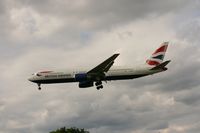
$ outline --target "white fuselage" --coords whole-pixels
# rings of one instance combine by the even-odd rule
[[[117,53],[116,53],[111,56],[92,69],[75,71],[43,71],[33,74],[33,76],[29,79],[30,81],[38,84],[38,89],[41,90],[41,89],[40,85],[43,84],[60,83],[75,82],[79,82],[79,88],[84,88],[91,87],[95,85],[97,89],[98,90],[103,88],[102,81],[119,80],[132,79],[154,74],[160,72],[168,70],[165,66],[170,62],[170,60],[163,62],[164,56],[168,46],[168,42],[164,42],[151,56],[147,61],[146,59],[146,64],[140,67],[134,67],[136,68],[130,67],[119,67],[117,68],[113,67],[114,62],[116,58],[121,54]]]
[[[136,68],[126,67],[120,67],[114,68],[116,67],[111,68],[109,71],[105,73],[105,75],[103,79],[101,79],[102,81],[119,80],[130,79],[137,78],[145,76],[154,74],[160,72],[164,71],[163,69],[151,70],[152,67],[146,66],[147,65]],[[87,73],[87,70],[81,70],[79,71],[70,71],[72,72],[66,71],[45,71],[36,73],[30,78],[28,79],[31,81],[40,84],[44,84],[59,83],[76,82],[80,82],[76,80],[75,75],[78,74],[83,73]]]

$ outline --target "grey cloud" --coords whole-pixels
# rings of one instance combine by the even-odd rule
[[[169,125],[166,121],[162,122],[164,121],[157,121],[157,123],[153,123],[153,125],[150,125],[150,127],[146,129],[152,130],[156,130],[165,129],[169,127]]]
[[[17,45],[22,46],[17,48],[23,52],[27,48],[39,46],[43,45],[49,47],[65,47],[69,49],[74,49],[81,46],[80,44],[81,42],[83,47],[88,43],[83,44],[83,39],[82,33],[91,33],[90,36],[91,36],[100,30],[105,30],[113,28],[113,26],[118,26],[121,24],[130,22],[136,19],[140,19],[151,14],[162,14],[179,10],[180,9],[187,5],[184,1],[163,2],[155,0],[156,1],[133,1],[127,0],[122,2],[120,1],[74,1],[75,2],[67,1],[57,1],[49,0],[43,1],[33,0],[21,0],[15,1],[5,2],[6,12],[7,16],[2,18],[3,24],[5,24],[1,26],[2,32],[0,32],[5,34],[3,38],[7,38],[8,42],[3,43],[6,50],[10,50],[10,53],[16,53],[12,49],[8,48]],[[29,42],[25,41],[21,41],[17,40],[11,36],[14,28],[10,22],[9,13],[11,9],[22,9],[24,8],[31,8],[42,17],[49,16],[61,20],[66,25],[54,34],[50,35],[45,38],[40,39],[34,37],[29,39]],[[30,27],[28,27],[28,28],[30,31]],[[20,54],[17,53],[13,55]],[[51,41],[48,40],[51,38]]]
[[[0,76],[1,82],[0,95],[3,100],[0,99],[0,106],[1,118],[0,122],[1,132],[10,133],[22,132],[39,133],[48,132],[63,126],[75,126],[87,129],[97,133],[103,132],[118,133],[122,132],[126,133],[135,132],[161,132],[165,129],[169,129],[169,132],[179,132],[172,126],[177,125],[183,128],[186,124],[192,127],[182,132],[197,132],[200,126],[194,125],[200,121],[199,114],[199,81],[199,61],[197,61],[199,56],[198,36],[198,25],[197,21],[189,23],[188,26],[181,26],[181,30],[174,27],[170,27],[175,34],[176,44],[169,49],[168,55],[171,55],[172,62],[169,66],[169,70],[160,74],[131,81],[122,81],[107,83],[103,91],[96,91],[95,88],[79,89],[76,84],[50,85],[42,86],[44,89],[40,92],[36,91],[37,87],[26,80],[30,73],[41,68],[68,67],[75,67],[75,64],[81,65],[85,64],[92,65],[104,58],[96,54],[97,50],[105,54],[117,47],[114,43],[97,46],[92,45],[100,45],[94,41],[82,44],[81,35],[89,33],[93,35],[93,31],[100,32],[113,26],[122,27],[128,23],[133,22],[137,19],[141,19],[148,21],[147,17],[153,15],[157,16],[171,13],[176,17],[180,15],[178,13],[186,9],[188,3],[184,1],[159,1],[155,0],[151,1],[85,1],[79,6],[76,2],[68,5],[69,1],[32,1],[22,0],[20,1],[10,2],[9,8],[17,8],[30,7],[40,15],[47,15],[59,18],[63,17],[65,22],[68,17],[73,19],[70,25],[65,24],[63,28],[44,38],[30,38],[30,40],[23,40],[21,41],[11,38],[9,34],[4,34],[0,41],[3,44],[0,50],[1,68],[2,72]],[[1,26],[9,29],[11,25],[5,23],[8,18],[7,14],[3,14],[1,20],[5,22]],[[90,23],[95,24],[87,26],[81,24],[82,20],[86,20]],[[139,46],[135,45],[130,45],[130,49],[135,49]],[[148,48],[152,46],[143,45]],[[6,33],[1,30],[1,34]],[[127,60],[132,60],[132,57]],[[97,57],[90,57],[95,55]],[[2,9],[8,12],[8,10]]]
[[[6,6],[7,8],[6,3],[6,2],[7,1],[3,0],[0,2],[0,16],[4,14],[6,11]]]
[[[200,95],[198,91],[199,87],[197,87],[193,89],[189,89],[185,91],[181,92],[175,97],[176,101],[184,103],[188,105],[189,106],[196,106],[194,105],[199,104],[200,100],[199,99],[199,95]]]
[[[175,0],[177,1],[163,1],[155,0],[151,1],[145,0],[141,1],[137,0],[128,0],[122,1],[118,0],[108,1],[105,0],[101,1],[85,0],[87,1],[79,1],[79,0],[71,2],[72,1],[52,1],[54,0],[41,1],[35,0],[37,1],[27,0],[21,0],[13,3],[15,3],[20,7],[18,8],[25,6],[29,6],[31,7],[42,14],[46,14],[55,16],[60,15],[60,17],[65,18],[66,18],[66,21],[72,19],[74,24],[75,24],[80,28],[84,28],[86,30],[105,29],[109,29],[116,25],[118,25],[122,23],[127,23],[132,21],[135,19],[141,19],[141,18],[152,14],[157,15],[159,15],[172,12],[176,12],[176,11],[181,9],[185,6],[187,5],[187,1]],[[88,22],[89,22],[88,29],[86,25],[86,27],[79,27],[81,25]]]
[[[53,115],[50,113],[47,120],[45,120],[49,122],[44,125],[42,124],[40,129],[45,130],[49,129],[49,127],[57,127],[54,125],[66,125],[71,126],[76,125],[79,127],[84,127],[88,129],[93,128],[107,127],[108,130],[113,131],[111,130],[116,130],[121,131],[126,130],[129,128],[133,129],[137,129],[143,125],[146,125],[155,118],[155,115],[144,114],[144,115],[146,119],[143,118],[143,114],[139,115],[134,114],[133,110],[128,110],[126,111],[122,109],[121,104],[116,101],[116,98],[121,96],[119,96],[110,98],[111,102],[115,100],[115,103],[106,103],[106,101],[102,100],[101,99],[107,99],[109,95],[107,96],[99,97],[100,99],[97,99],[93,102],[88,99],[83,100],[82,102],[78,101],[78,107],[81,108],[77,110],[71,109],[74,110],[72,111],[77,113],[77,116],[69,118],[62,116],[66,113],[59,115],[60,114]],[[52,111],[59,110],[63,110],[63,109],[67,111],[67,108],[63,107],[67,104],[71,103],[70,101],[69,103],[65,103],[65,105],[59,106],[56,108],[50,110]],[[95,103],[100,103],[99,107],[100,106],[104,106],[101,108],[93,108],[95,107],[91,105]],[[70,107],[72,107],[76,108],[77,104],[75,107],[72,103]],[[71,102],[76,104],[76,101]],[[66,101],[68,101],[71,99],[66,99]],[[65,99],[64,97],[60,97],[63,99],[64,98]],[[86,96],[87,97],[88,93]]]
[[[189,19],[182,24],[178,26],[177,36],[184,40],[185,40],[191,43],[191,45],[199,44],[198,36],[200,36],[200,20],[198,16],[194,19],[187,18]]]

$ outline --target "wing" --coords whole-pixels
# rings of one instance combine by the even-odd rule
[[[114,61],[119,55],[120,54],[115,54],[113,55],[109,58],[97,66],[91,70],[86,73],[89,74],[97,74],[100,73],[98,74],[106,72],[111,68],[114,63]]]

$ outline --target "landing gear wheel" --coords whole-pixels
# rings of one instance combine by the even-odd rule
[[[98,86],[97,89],[98,90],[102,89]]]
[[[103,89],[103,85],[99,85],[101,86],[97,86],[97,90]]]
[[[38,90],[41,90],[41,84],[38,84]]]
[[[103,85],[98,86],[102,89],[103,89]]]
[[[97,88],[97,90],[99,90],[103,88],[102,81],[97,80],[95,84]]]
[[[99,86],[103,84],[101,83],[103,82],[99,81],[94,84],[97,86]]]

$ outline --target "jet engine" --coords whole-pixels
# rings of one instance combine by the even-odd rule
[[[79,82],[79,88],[85,88],[94,86],[94,83],[91,81],[81,81],[83,82]]]

